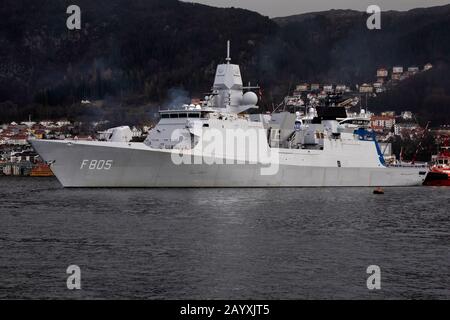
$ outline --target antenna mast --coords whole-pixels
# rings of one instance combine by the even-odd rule
[[[227,43],[227,59],[226,57],[227,64],[230,64],[231,60],[230,53],[230,40],[228,40]]]

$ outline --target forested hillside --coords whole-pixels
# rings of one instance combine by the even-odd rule
[[[334,10],[271,20],[254,12],[238,9],[224,9],[170,0],[76,0],[67,1],[3,0],[0,10],[0,121],[27,119],[29,114],[36,118],[81,117],[122,119],[133,113],[133,119],[142,119],[148,106],[157,107],[167,101],[169,91],[182,90],[193,97],[202,96],[211,86],[216,65],[224,60],[226,39],[232,40],[232,60],[241,65],[245,82],[259,83],[264,89],[263,109],[278,101],[299,81],[310,81],[351,84],[374,80],[375,71],[379,66],[405,65],[423,65],[431,61],[437,67],[433,74],[401,87],[398,92],[371,103],[375,108],[404,108],[432,114],[435,119],[442,119],[442,112],[447,112],[450,85],[444,75],[448,72],[450,50],[450,6],[414,10],[407,12],[387,12],[382,15],[382,31],[369,31],[366,27],[367,14],[361,12]],[[80,5],[82,12],[82,30],[70,32],[66,27],[66,8],[71,4]],[[100,107],[89,108],[79,105],[82,99],[105,101]],[[414,94],[408,94],[407,86],[413,86]],[[405,100],[401,100],[402,95],[410,96]]]

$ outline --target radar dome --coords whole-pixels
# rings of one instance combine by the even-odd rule
[[[256,105],[258,101],[258,99],[257,95],[253,92],[248,92],[244,94],[242,100],[242,105],[248,106],[249,105]]]

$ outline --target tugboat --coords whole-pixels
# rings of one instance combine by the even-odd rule
[[[450,148],[449,139],[447,138],[442,146],[438,155],[433,157],[432,164],[430,168],[430,171],[424,184],[428,186],[450,186]]]

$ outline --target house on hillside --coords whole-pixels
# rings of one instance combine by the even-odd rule
[[[394,129],[394,134],[398,136],[402,136],[404,137],[411,136],[416,133],[421,131],[422,129],[419,124],[413,121],[409,120],[405,120],[401,119],[395,124]]]
[[[374,131],[378,132],[382,132],[390,130],[393,128],[396,122],[395,116],[392,116],[383,115],[379,116],[372,116],[371,121],[371,126]]]
[[[8,144],[15,145],[22,145],[20,146],[28,145],[28,141],[27,143],[28,136],[25,134],[18,134],[11,136],[9,139]]]
[[[372,85],[368,84],[364,83],[366,84],[362,84],[359,88],[359,92],[362,93],[373,93],[374,91],[374,87]]]
[[[434,66],[430,63],[426,64],[424,67],[424,71],[428,71],[432,69],[433,67]]]

